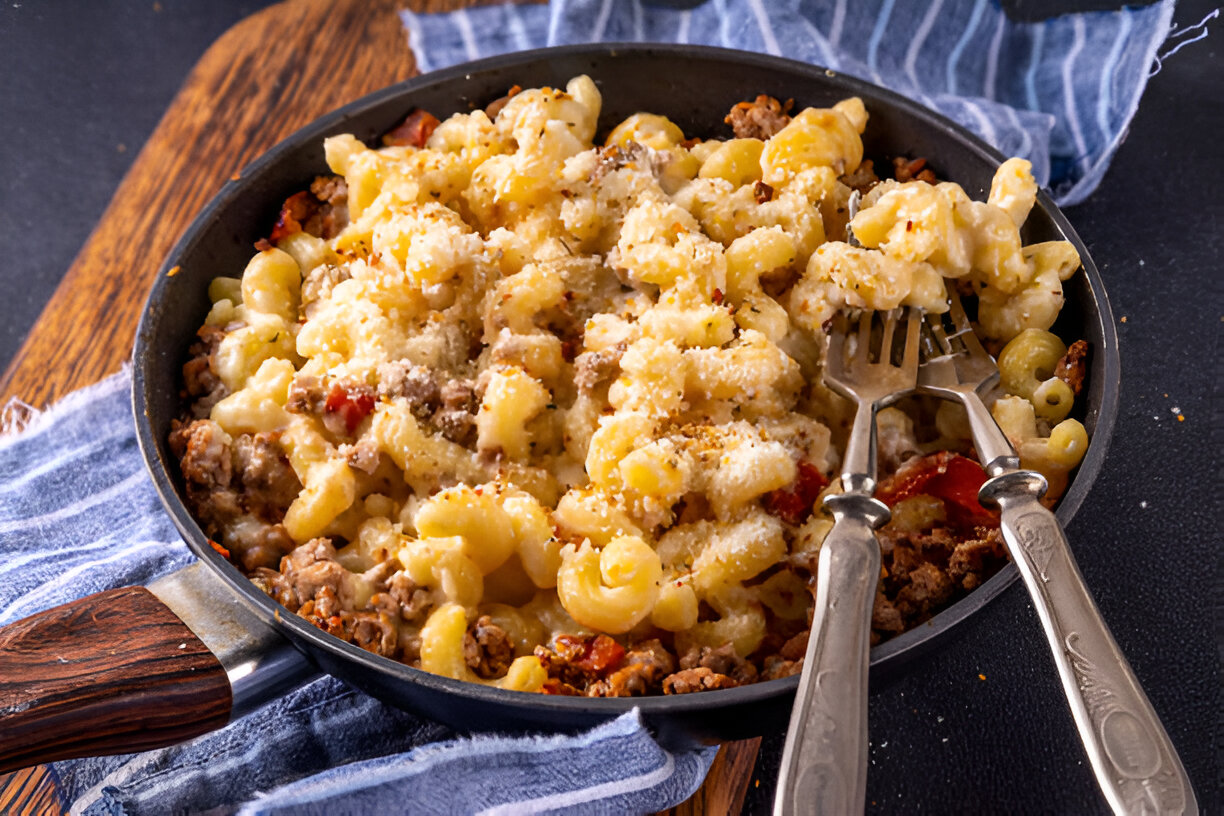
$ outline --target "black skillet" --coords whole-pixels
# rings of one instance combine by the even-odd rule
[[[705,47],[602,44],[545,49],[491,58],[418,77],[363,98],[306,126],[250,164],[197,217],[157,275],[137,333],[133,362],[133,403],[141,449],[164,505],[200,563],[153,583],[150,593],[131,588],[101,594],[0,630],[0,691],[14,663],[4,652],[21,645],[36,673],[46,669],[39,661],[68,639],[99,654],[76,671],[53,671],[24,697],[0,701],[0,769],[71,756],[122,752],[172,743],[218,726],[323,670],[394,705],[414,710],[463,730],[575,730],[606,720],[637,706],[649,726],[667,743],[680,745],[740,739],[786,728],[797,678],[697,694],[631,699],[573,698],[511,692],[436,676],[375,655],[326,634],[276,604],[212,548],[183,503],[181,478],[166,442],[171,420],[180,413],[181,364],[209,307],[206,289],[213,276],[238,276],[287,196],[305,188],[315,175],[326,173],[321,140],[333,134],[352,133],[372,144],[416,106],[441,117],[484,106],[513,86],[561,86],[576,74],[590,74],[604,95],[599,134],[637,110],[665,114],[690,135],[729,136],[723,117],[732,104],[765,93],[806,106],[826,106],[851,95],[862,97],[870,114],[864,153],[878,160],[900,155],[926,157],[943,178],[959,182],[973,199],[984,199],[1001,155],[960,127],[902,96],[822,68],[768,56]],[[1091,347],[1082,419],[1091,435],[1091,446],[1057,511],[1066,526],[1100,471],[1118,407],[1119,355],[1113,320],[1099,275],[1080,239],[1044,192],[1024,228],[1025,241],[1071,240],[1083,259],[1083,270],[1066,284],[1067,303],[1055,331],[1065,338],[1085,338]],[[918,627],[871,650],[873,681],[896,671],[990,601],[1018,577],[1010,564],[977,590]]]

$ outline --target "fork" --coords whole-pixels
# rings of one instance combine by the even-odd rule
[[[1087,590],[1058,519],[1040,501],[1048,485],[1036,471],[1022,470],[1016,453],[980,398],[1000,377],[997,365],[978,340],[956,293],[949,289],[951,331],[946,330],[942,316],[927,315],[929,354],[919,370],[918,391],[958,401],[966,408],[979,458],[989,477],[978,494],[981,503],[1001,509],[1000,527],[1008,550],[1035,605],[1076,724],[1098,782],[1113,812],[1120,814],[1198,814],[1198,806],[1189,780],[1171,741]]]
[[[915,309],[908,312],[899,364],[893,364],[894,344],[902,310],[894,310],[885,316],[876,361],[871,360],[873,312],[861,313],[856,334],[850,336],[848,316],[837,315],[829,339],[824,382],[857,405],[841,472],[842,493],[825,497],[824,505],[836,519],[820,550],[813,622],[782,759],[773,813],[860,813],[864,810],[867,757],[867,692],[871,616],[880,573],[880,549],[873,531],[890,519],[889,507],[873,497],[876,484],[876,442],[875,415],[878,409],[914,390],[918,370],[920,315]]]

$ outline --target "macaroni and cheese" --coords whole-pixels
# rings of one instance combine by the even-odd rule
[[[1000,166],[986,201],[974,201],[953,182],[879,180],[861,142],[870,114],[858,98],[796,112],[768,96],[737,105],[728,117],[735,138],[699,138],[653,112],[632,115],[595,144],[601,97],[593,80],[581,75],[564,87],[516,91],[489,107],[439,121],[418,110],[374,148],[349,135],[329,138],[322,147],[333,173],[285,202],[278,224],[239,277],[218,276],[208,290],[213,304],[183,372],[192,405],[172,436],[194,512],[216,545],[289,610],[366,649],[450,677],[520,690],[593,695],[672,693],[718,688],[795,673],[803,654],[817,554],[832,521],[820,510],[846,431],[848,407],[822,384],[823,324],[840,308],[944,310],[947,286],[977,296],[980,331],[999,348],[1005,391],[993,409],[1025,461],[1059,487],[1085,452],[1085,429],[1070,415],[1082,359],[1048,331],[1062,304],[1062,284],[1080,263],[1066,241],[1024,245],[1020,231],[1038,190],[1025,160],[1012,159]],[[975,502],[981,474],[959,409],[916,398],[880,413],[881,494],[895,509],[881,537],[885,558],[873,623],[876,639],[900,632],[976,586],[1005,560],[994,517]],[[863,192],[860,211],[847,222],[851,190]]]

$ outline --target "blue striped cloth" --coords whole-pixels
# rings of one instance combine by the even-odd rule
[[[683,802],[700,786],[716,752],[711,748],[676,754],[659,747],[633,712],[580,736],[458,738],[444,725],[398,710],[325,676],[221,729],[179,746],[139,754],[59,762],[51,766],[62,801],[75,814],[102,816],[179,813],[254,814],[493,813],[628,813],[661,810]],[[0,444],[0,626],[105,588],[148,582],[194,560],[161,507],[138,451],[129,399],[130,379],[126,371],[70,396],[42,415],[14,402],[5,409]]]
[[[1168,38],[1175,0],[1164,0],[1143,8],[1074,14],[1034,23],[1010,22],[996,0],[933,0],[927,4],[885,0],[709,0],[698,5],[682,0],[557,0],[547,5],[499,5],[441,14],[401,13],[419,64],[423,72],[494,54],[552,45],[600,41],[697,43],[771,54],[822,65],[885,86],[937,110],[983,138],[1006,155],[1028,158],[1040,183],[1051,188],[1059,205],[1079,204],[1098,186],[1135,112],[1162,43]]]

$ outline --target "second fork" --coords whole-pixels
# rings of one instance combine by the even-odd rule
[[[929,327],[936,348],[920,370],[919,391],[959,402],[966,408],[979,458],[989,477],[978,494],[983,504],[1000,508],[1000,528],[1006,545],[1032,599],[1043,628],[1076,726],[1099,784],[1113,811],[1119,814],[1198,814],[1198,806],[1189,779],[1170,739],[1134,673],[1114,639],[1082,578],[1059,520],[1040,500],[1048,484],[1038,472],[1021,469],[1018,456],[980,398],[1000,376],[995,361],[979,343],[954,289],[948,292],[952,333],[946,332],[942,318],[931,317]]]

